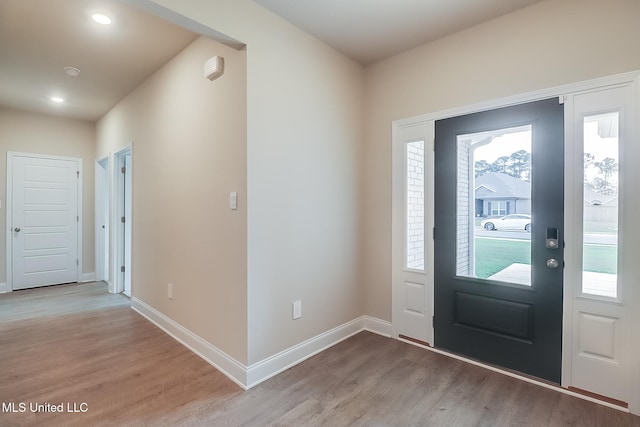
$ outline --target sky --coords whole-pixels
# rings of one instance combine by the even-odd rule
[[[497,137],[489,144],[476,148],[474,152],[474,157],[475,161],[485,160],[490,163],[494,162],[498,158],[504,156],[510,156],[511,154],[520,150],[531,152],[531,130],[510,133]],[[612,158],[618,161],[619,155],[617,131],[613,137],[603,138],[598,135],[598,121],[586,117],[584,125],[584,152],[589,153],[594,155],[596,161],[600,161],[608,157]],[[617,119],[617,113],[606,115],[609,117]]]
[[[492,142],[489,144],[476,148],[474,152],[474,161],[486,160],[488,163],[492,163],[498,158],[504,156],[510,156],[511,154],[520,150],[531,152],[531,129],[524,131],[520,131],[512,133],[508,133],[502,136],[494,138]]]

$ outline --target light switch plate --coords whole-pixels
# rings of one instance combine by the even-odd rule
[[[237,210],[237,192],[230,192],[230,196],[229,200],[230,204],[230,208],[233,210]]]
[[[293,319],[299,319],[301,316],[301,301],[299,300],[293,302]]]

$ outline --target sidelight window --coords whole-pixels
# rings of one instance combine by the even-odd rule
[[[619,124],[619,112],[587,116],[583,120],[584,179],[583,204],[583,260],[582,293],[617,298],[618,230],[619,147],[618,134]]]
[[[424,141],[417,141],[406,144],[405,160],[406,168],[405,196],[406,210],[406,229],[405,266],[411,269],[424,270],[425,250],[424,212],[425,182]]]

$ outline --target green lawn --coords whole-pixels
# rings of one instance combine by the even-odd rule
[[[531,264],[530,247],[530,241],[506,240],[502,240],[482,238],[475,238],[476,250],[476,276],[479,278],[486,278],[500,271],[514,263]]]
[[[506,240],[502,240],[482,238],[476,238],[476,276],[479,278],[486,278],[500,271],[514,263],[531,264],[530,247],[530,241]],[[616,274],[617,247],[611,246],[605,246],[585,245],[584,260],[585,270],[595,272]]]
[[[617,273],[617,247],[613,246],[586,245],[584,251],[584,258],[585,270],[588,271],[615,274]]]

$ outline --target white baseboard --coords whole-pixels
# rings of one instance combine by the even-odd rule
[[[368,316],[362,316],[316,336],[247,367],[222,351],[157,310],[135,297],[130,300],[132,308],[182,344],[220,371],[245,390],[249,389],[319,353],[324,350],[364,330],[390,337],[391,333],[391,323]]]
[[[93,273],[82,273],[81,280],[82,283],[91,282],[95,282],[96,280],[96,276],[95,272],[91,272]]]
[[[132,297],[130,303],[132,308],[200,357],[217,369],[241,387],[246,390],[246,373],[248,368],[244,365],[214,346],[157,310],[135,297]]]
[[[385,321],[380,319],[365,315],[363,318],[364,326],[364,330],[365,330],[387,337],[392,337],[392,326],[391,322]]]
[[[247,388],[251,388],[291,367],[296,365],[322,351],[364,330],[364,325],[363,318],[360,317],[314,337],[254,364],[250,365],[247,372],[248,384]]]
[[[7,283],[0,283],[0,293],[7,293],[13,291],[8,287]]]

